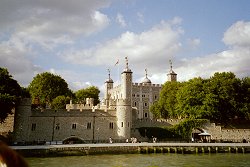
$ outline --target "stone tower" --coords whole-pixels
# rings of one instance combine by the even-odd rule
[[[172,82],[173,81],[177,81],[177,74],[173,71],[172,66],[172,62],[173,61],[169,60],[170,66],[170,70],[168,74],[167,73],[168,78],[169,79],[167,80]]]
[[[106,106],[109,106],[110,94],[110,90],[113,89],[113,81],[110,76],[110,71],[108,68],[108,78],[105,82],[105,91],[104,95],[105,103]]]
[[[117,132],[120,139],[125,139],[130,138],[130,131],[132,123],[131,115],[132,113],[132,100],[131,102],[132,96],[132,72],[129,68],[128,64],[128,60],[126,56],[125,61],[126,59],[126,66],[121,75],[121,94],[119,99],[117,99],[117,124],[118,132]]]
[[[31,114],[31,99],[29,98],[23,98],[25,99],[21,99],[21,101],[17,108],[16,107],[14,122],[14,141],[17,142],[22,142],[23,140],[28,141],[29,141],[29,132],[31,131],[28,129],[32,127],[29,127],[29,118]]]

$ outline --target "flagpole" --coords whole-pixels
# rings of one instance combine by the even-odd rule
[[[120,78],[119,80],[120,76],[119,78],[120,74],[119,76],[120,70],[120,65],[119,58],[115,64],[115,66],[119,66],[117,68],[117,85],[116,85],[117,87],[120,83]]]

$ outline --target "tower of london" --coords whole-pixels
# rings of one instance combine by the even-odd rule
[[[115,87],[109,71],[107,80],[105,82],[105,87],[104,98],[101,103],[96,106],[93,105],[93,99],[90,98],[86,99],[86,104],[72,104],[72,102],[66,105],[66,109],[57,110],[47,109],[31,109],[31,99],[23,99],[21,105],[16,109],[14,127],[14,138],[15,142],[49,141],[52,142],[64,142],[74,138],[84,141],[105,141],[110,138],[123,141],[131,137],[135,134],[135,127],[138,127],[137,122],[147,120],[153,120],[153,116],[149,109],[154,102],[158,100],[162,86],[161,84],[153,84],[147,74],[147,70],[145,70],[145,77],[141,83],[133,83],[133,72],[129,66],[128,58],[126,56],[125,61],[125,67],[121,74],[121,83]],[[168,81],[177,81],[177,74],[173,71],[171,61],[170,63],[171,67],[168,75]]]

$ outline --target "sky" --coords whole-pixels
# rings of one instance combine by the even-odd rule
[[[91,85],[96,86],[102,91],[104,90],[104,83],[108,76],[108,68],[111,72],[111,77],[117,85],[120,79],[120,74],[125,66],[125,57],[128,57],[129,66],[133,73],[133,82],[141,82],[145,76],[145,69],[147,69],[148,77],[154,84],[164,84],[167,80],[167,74],[170,69],[169,59],[173,64],[173,69],[177,74],[178,81],[186,81],[195,77],[209,78],[216,72],[232,72],[239,78],[250,77],[250,0],[136,0],[31,0],[0,0],[0,66],[8,69],[13,78],[17,80],[21,86],[27,87],[36,75],[43,72],[49,72],[61,76],[68,84],[70,89],[76,91]]]

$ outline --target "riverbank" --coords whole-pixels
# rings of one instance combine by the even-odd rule
[[[45,157],[66,156],[82,156],[86,155],[107,154],[132,154],[139,153],[143,154],[154,153],[174,153],[187,154],[210,153],[250,153],[250,143],[114,143],[110,144],[78,144],[56,145],[47,145],[25,146],[11,146],[11,148],[15,150],[22,155],[26,157]]]

